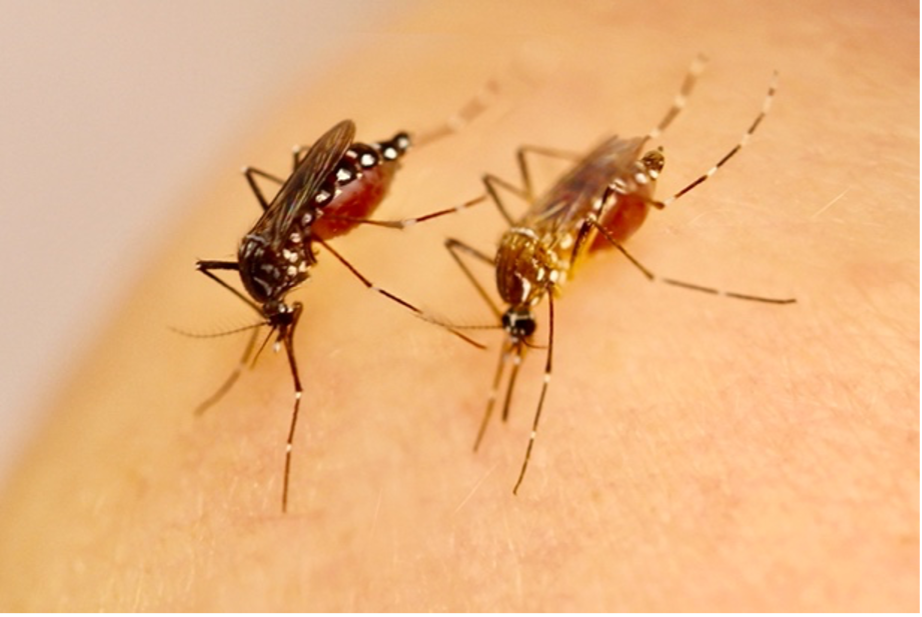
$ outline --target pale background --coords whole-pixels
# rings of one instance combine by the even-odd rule
[[[216,170],[223,150],[259,130],[253,121],[279,107],[279,98],[337,66],[339,57],[365,30],[415,4],[409,0],[313,0],[309,2],[204,0],[191,3],[78,2],[14,2],[0,1],[0,65],[0,231],[0,287],[3,291],[0,375],[0,482],[30,435],[57,386],[118,310],[122,297],[159,245],[183,219],[177,196],[188,192],[205,172],[236,175],[247,159]]]

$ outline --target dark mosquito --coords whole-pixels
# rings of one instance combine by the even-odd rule
[[[537,323],[535,308],[546,297],[549,310],[544,377],[527,447],[513,494],[518,492],[526,473],[551,376],[554,338],[554,297],[573,274],[575,264],[590,253],[603,248],[617,248],[651,281],[656,280],[683,288],[747,300],[777,304],[793,303],[794,299],[776,299],[724,291],[671,279],[659,278],[627,252],[622,245],[641,226],[650,208],[662,209],[715,174],[728,161],[739,152],[768,113],[775,91],[776,77],[773,78],[761,110],[740,141],[707,172],[664,201],[653,199],[655,183],[666,162],[661,148],[643,152],[647,142],[659,136],[681,111],[705,63],[701,57],[692,65],[671,108],[656,127],[643,137],[629,138],[611,137],[583,156],[527,145],[516,152],[522,184],[521,188],[488,173],[482,180],[509,228],[501,238],[494,258],[454,238],[447,239],[445,246],[497,318],[506,334],[487,407],[473,449],[478,449],[492,413],[506,365],[512,359],[502,412],[504,422],[508,417],[513,390],[523,358],[529,348],[545,347],[534,342]],[[535,198],[526,158],[529,153],[575,161],[575,165],[544,194]],[[466,255],[494,267],[498,294],[507,308],[501,311],[461,257]],[[521,218],[512,218],[497,192],[500,187],[514,194],[530,205]]]
[[[285,180],[253,168],[245,168],[244,173],[264,212],[240,243],[236,261],[199,260],[196,265],[197,269],[239,298],[260,316],[237,367],[217,392],[198,407],[198,414],[218,401],[234,384],[244,367],[254,359],[259,328],[267,325],[270,330],[266,343],[275,334],[275,349],[285,348],[294,385],[295,399],[286,443],[281,510],[287,511],[292,448],[303,390],[296,359],[293,338],[304,308],[301,302],[288,303],[286,295],[309,278],[311,268],[317,264],[316,246],[324,248],[368,288],[420,315],[421,311],[412,304],[373,284],[331,246],[329,241],[363,224],[400,228],[467,208],[486,199],[482,196],[452,208],[409,219],[386,221],[368,219],[383,199],[402,158],[411,146],[411,135],[401,132],[389,140],[367,144],[354,141],[355,127],[352,121],[344,120],[333,127],[308,148],[299,148],[294,153],[293,173]],[[476,98],[438,130],[421,136],[420,142],[431,142],[456,129],[486,108],[480,98]],[[257,182],[257,177],[279,184],[281,188],[271,200],[265,197]],[[215,273],[222,270],[238,272],[245,292],[241,292]],[[448,326],[454,334],[475,345],[482,346]],[[491,81],[487,93],[496,89]]]

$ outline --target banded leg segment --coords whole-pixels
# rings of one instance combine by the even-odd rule
[[[412,218],[387,221],[369,219],[338,215],[330,213],[324,213],[323,217],[327,218],[346,221],[358,224],[363,224],[398,229],[404,229],[413,225],[450,214],[459,213],[486,200],[486,195],[482,195],[462,203],[456,206],[437,211],[417,217]]]
[[[477,452],[484,435],[493,411],[503,373],[510,354],[510,348],[504,346],[501,350],[499,362],[496,370],[487,402],[487,406],[478,431],[473,448],[473,452]],[[507,392],[507,401],[509,397]]]
[[[294,398],[294,403],[288,436],[286,441],[285,460],[283,477],[282,512],[286,513],[287,509],[291,463],[293,444],[303,391],[296,360],[293,341],[295,330],[303,310],[303,306],[299,301],[292,305],[294,311],[291,324],[283,329],[280,336],[285,348],[289,363],[295,391]]]
[[[549,324],[548,338],[546,360],[540,397],[533,421],[532,427],[525,455],[518,479],[513,489],[513,494],[516,495],[524,479],[537,433],[539,423],[552,373],[552,368],[554,333],[554,309],[553,292],[547,295],[548,302]]]
[[[684,108],[691,93],[695,85],[707,62],[707,58],[702,55],[698,55],[689,68],[679,92],[676,95],[672,105],[665,115],[660,121],[657,126],[648,132],[644,139],[644,142],[658,138],[671,124]]]
[[[742,149],[746,146],[760,124],[769,112],[776,92],[778,74],[774,73],[773,77],[759,113],[736,145],[729,151],[713,166],[706,172],[667,199],[653,202],[652,205],[662,209],[666,207],[710,178]],[[606,191],[606,199],[609,192],[613,192],[611,185]]]
[[[218,390],[195,408],[195,415],[201,415],[208,409],[220,400],[229,391],[239,378],[243,370],[249,363],[253,353],[259,332],[259,326],[255,326],[237,365]]]
[[[651,282],[659,282],[694,291],[737,299],[774,304],[788,304],[795,303],[797,299],[789,298],[783,299],[758,296],[731,291],[727,291],[673,279],[658,276],[643,265],[625,249],[623,245],[613,238],[609,232],[597,221],[594,216],[586,219],[586,224],[592,226],[600,233],[617,249]]]
[[[260,328],[264,324],[260,323],[252,326],[253,331],[237,365],[216,392],[196,407],[195,414],[200,416],[209,408],[219,401],[235,384],[243,370],[252,358]],[[262,317],[263,313],[258,306],[236,289],[215,274],[212,270],[227,270],[240,271],[237,262],[215,261],[198,261],[196,266],[199,271],[232,293],[248,305]]]
[[[447,136],[458,132],[488,109],[492,102],[501,92],[500,84],[497,80],[491,79],[455,113],[447,118],[440,126],[415,134],[413,141],[418,146],[423,146],[439,140]]]
[[[376,292],[406,308],[426,320],[426,314],[420,309],[392,293],[375,285],[363,275],[350,263],[340,254],[331,247],[328,242],[320,238],[314,238],[344,266],[369,289]],[[468,337],[449,325],[436,322],[432,322],[443,327],[453,334],[472,345],[481,349],[485,349],[484,345]]]

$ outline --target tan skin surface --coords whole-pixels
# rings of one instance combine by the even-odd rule
[[[380,217],[424,213],[476,195],[483,171],[514,178],[514,148],[522,142],[578,150],[613,132],[641,135],[664,114],[690,61],[700,50],[712,60],[685,112],[663,138],[667,162],[658,194],[663,198],[706,169],[734,144],[758,110],[773,69],[781,74],[777,104],[748,147],[715,178],[650,219],[628,246],[645,265],[663,275],[744,292],[798,298],[792,307],[763,306],[649,284],[614,251],[589,259],[557,301],[555,370],[531,468],[518,497],[512,495],[539,389],[543,351],[528,355],[509,423],[491,425],[480,453],[470,452],[496,361],[499,332],[477,333],[491,348],[478,352],[366,289],[324,253],[313,280],[291,296],[306,303],[295,343],[307,394],[296,440],[289,514],[280,513],[281,475],[292,388],[284,355],[266,353],[230,394],[199,419],[191,412],[231,371],[246,337],[197,341],[171,334],[168,324],[213,332],[252,319],[244,305],[191,269],[195,258],[227,258],[257,211],[243,181],[228,174],[202,180],[207,193],[189,196],[191,216],[61,397],[55,414],[0,500],[0,608],[68,610],[918,610],[918,19],[910,4],[834,4],[710,5],[713,13],[649,3],[504,4],[497,14],[475,6],[449,16],[430,8],[402,18],[395,31],[444,33],[445,37],[391,37],[374,54],[342,62],[360,68],[317,89],[326,96],[292,96],[287,114],[273,114],[256,144],[245,142],[227,158],[279,171],[292,140],[313,139],[348,112],[363,139],[386,138],[412,121],[432,126],[524,49],[558,61],[531,90],[504,99],[460,135],[409,154]],[[486,207],[403,232],[364,228],[335,245],[374,282],[459,323],[486,323],[491,315],[440,246],[448,234],[490,251],[503,226],[496,212]],[[557,166],[540,162],[535,177],[552,178]],[[546,311],[540,308],[538,341],[546,336]]]

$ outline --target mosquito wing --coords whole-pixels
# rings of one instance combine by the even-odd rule
[[[267,209],[263,219],[270,227],[274,238],[286,237],[294,223],[312,201],[328,177],[332,173],[351,145],[355,134],[355,124],[350,120],[344,120],[332,127],[312,145]]]
[[[623,139],[615,136],[605,140],[590,152],[538,199],[517,224],[530,228],[541,234],[560,235],[575,231],[592,209],[596,200],[602,196],[607,185],[613,180],[626,174],[637,159],[645,141],[644,138]]]

